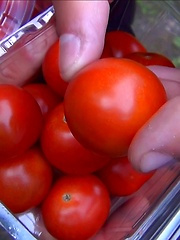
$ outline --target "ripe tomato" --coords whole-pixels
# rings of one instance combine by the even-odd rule
[[[140,41],[131,34],[123,31],[112,31],[106,33],[105,40],[104,49],[102,55],[104,57],[110,57],[112,56],[118,58],[124,57],[124,56],[133,52],[146,52],[146,50],[144,46],[142,45]],[[112,54],[113,55],[108,55],[110,54],[109,47],[110,47]]]
[[[13,157],[24,152],[25,151],[36,142],[39,137],[41,131],[42,123],[42,114],[40,109],[37,103],[31,94],[21,88],[11,85],[2,84],[0,87],[0,160],[2,160]]]
[[[95,234],[102,226],[106,220],[108,216],[110,208],[110,198],[107,190],[103,183],[95,176],[91,175],[74,176],[70,175],[67,175],[60,178],[51,189],[49,193],[42,206],[42,214],[46,228],[50,233],[53,236],[58,239],[69,240],[83,240],[88,239]]]
[[[100,170],[97,174],[103,182],[107,188],[110,194],[112,195],[121,197],[122,196],[127,196],[134,193],[135,192],[147,181],[153,176],[154,172],[148,173],[141,173],[135,170],[132,166],[127,157],[120,157],[122,158],[113,159],[104,167]]]
[[[113,57],[113,53],[111,47],[107,44],[105,43],[107,42],[105,42],[102,54],[100,58],[106,58]]]
[[[0,164],[0,199],[12,212],[16,213],[20,213],[30,209],[40,204],[45,197],[50,188],[52,180],[52,171],[50,166],[47,162],[45,158],[39,148],[34,147],[29,149],[23,154],[12,159],[8,161],[5,161]]]
[[[66,173],[72,174],[81,174],[90,173],[96,171],[102,167],[109,162],[110,158],[103,156],[97,154],[84,148],[74,137],[70,131],[64,116],[64,110],[63,103],[61,103],[51,112],[46,120],[45,124],[42,131],[41,140],[41,146],[44,153],[49,162],[58,169]]]
[[[132,60],[136,61],[146,66],[153,65],[158,65],[170,67],[175,67],[175,66],[172,61],[165,56],[161,54],[152,52],[135,52],[125,56],[125,57]]]
[[[50,47],[45,56],[42,65],[42,70],[44,78],[48,85],[63,98],[64,96],[64,94],[68,85],[68,83],[63,80],[60,75],[59,66],[59,51],[60,53],[59,44],[59,40],[58,40]]]
[[[30,93],[35,99],[39,105],[41,110],[44,117],[46,117],[49,112],[57,105],[58,105],[61,100],[60,96],[50,88],[47,84],[41,83],[31,83],[33,84],[28,84],[24,86],[23,85],[23,90],[24,89]]]
[[[132,139],[141,126],[166,102],[166,93],[162,84],[155,74],[144,66],[134,61],[128,59],[107,58],[101,59],[89,65],[80,71],[69,84],[65,96],[64,103],[66,120],[72,133],[79,142],[86,147],[98,153],[108,155],[112,157],[117,157],[127,155],[128,148]]]

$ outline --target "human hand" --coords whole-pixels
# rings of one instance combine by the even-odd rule
[[[103,49],[104,42],[104,38],[108,21],[109,11],[109,4],[107,0],[105,1],[53,1],[54,6],[56,11],[56,25],[57,31],[60,37],[60,64],[61,74],[64,80],[68,80],[79,70],[86,65],[92,62],[100,57]]]
[[[180,69],[174,68],[165,67],[157,66],[151,66],[150,69],[159,77],[163,84],[167,93],[168,101],[159,110],[138,132],[134,138],[130,146],[129,153],[129,158],[135,168],[141,171],[146,172],[159,168],[164,165],[173,162],[180,159],[180,150],[179,146],[180,138],[180,124],[179,126],[180,118]]]

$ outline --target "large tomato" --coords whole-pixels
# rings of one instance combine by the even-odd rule
[[[134,52],[126,56],[126,58],[136,61],[146,66],[153,65],[158,65],[170,67],[175,67],[175,66],[171,60],[165,56],[159,53],[151,52]]]
[[[100,170],[97,174],[103,182],[107,188],[110,194],[116,196],[126,196],[131,194],[135,192],[146,182],[153,176],[154,172],[148,173],[141,173],[134,169],[129,161],[127,157],[123,157],[115,159],[114,159],[108,164]]]
[[[41,146],[46,157],[50,163],[58,169],[66,173],[73,174],[81,174],[90,173],[96,171],[102,167],[109,162],[110,158],[103,156],[97,154],[85,148],[75,139],[70,130],[65,119],[64,112],[63,103],[60,103],[49,115],[46,121],[42,131],[41,140]]]
[[[101,59],[89,65],[80,71],[69,84],[64,99],[65,114],[68,125],[72,133],[79,142],[86,147],[98,153],[108,155],[112,157],[117,157],[127,155],[128,148],[132,139],[141,126],[166,102],[166,93],[162,84],[155,74],[144,66],[134,61],[128,59],[107,58]]]
[[[30,94],[21,88],[15,86],[3,84],[0,87],[0,160],[2,160],[13,157],[17,155],[22,153],[35,143],[39,137],[41,131],[42,123],[42,114],[39,106],[31,94]]]
[[[102,55],[103,58],[108,57],[113,57],[120,58],[125,56],[133,52],[146,52],[146,50],[145,48],[138,39],[131,34],[124,31],[112,31],[106,33],[105,40],[104,49]]]
[[[59,40],[58,40],[50,47],[46,54],[42,64],[42,69],[44,78],[48,85],[63,98],[64,96],[64,94],[68,85],[68,83],[63,80],[60,75],[59,66],[59,55],[60,53]]]
[[[106,220],[108,216],[110,208],[110,198],[107,190],[103,183],[95,176],[91,175],[87,175],[77,176],[68,175],[60,178],[51,189],[51,190],[44,202],[42,206],[42,214],[46,228],[54,237],[58,239],[69,240],[83,240],[88,239],[95,234],[102,226]]]
[[[47,162],[40,149],[36,147],[32,147],[34,148],[29,149],[23,154],[12,159],[8,161],[5,161],[0,164],[0,199],[9,209],[15,213],[20,213],[30,209],[40,204],[43,199],[44,199],[50,188],[52,180],[52,171],[50,166]]]
[[[30,83],[32,84],[28,84],[24,86],[23,85],[23,90],[24,89],[30,93],[35,99],[39,105],[41,110],[44,117],[46,117],[49,112],[57,105],[62,101],[62,100],[59,95],[50,88],[47,84],[41,83]]]

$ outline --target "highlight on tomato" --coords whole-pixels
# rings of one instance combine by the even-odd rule
[[[159,53],[153,52],[134,52],[130,54],[125,56],[127,58],[138,62],[146,66],[153,65],[157,65],[171,67],[175,68],[175,66],[171,60],[165,56]]]
[[[75,137],[82,145],[95,152],[113,157],[118,157],[127,155],[128,148],[135,134],[158,109],[165,103],[167,98],[165,90],[162,84],[156,75],[146,67],[134,61],[127,59],[105,58],[96,61],[83,69],[75,76],[69,84],[66,92],[64,100],[65,116],[69,127],[72,133]]]
[[[34,207],[36,207],[43,201],[47,194],[51,186],[53,176],[52,169],[50,165],[46,160],[40,148],[34,146],[29,149],[21,155],[17,156],[13,158],[8,161],[1,162],[0,167],[0,200],[14,213],[21,213],[26,211]]]
[[[75,139],[70,130],[66,121],[64,114],[64,108],[63,103],[60,103],[55,109],[51,111],[44,125],[41,136],[41,147],[49,163],[61,171],[65,173],[72,174],[85,174],[94,172],[98,170],[107,164],[110,160],[110,158],[102,155],[97,154],[85,148]]]
[[[11,85],[5,84],[1,84],[0,87],[0,161],[5,161],[5,160],[16,156],[23,153],[29,148],[37,141],[39,137],[41,132],[42,124],[43,119],[41,110],[39,106],[32,95],[23,89],[19,87]]]
[[[115,196],[119,196],[119,197],[131,195],[132,194],[139,190],[141,186],[145,183],[154,175],[154,171],[149,173],[145,173],[139,172],[138,171],[134,169],[132,165],[128,159],[129,158],[125,156],[125,157],[116,158],[111,160],[107,165],[97,172],[97,176],[101,179],[107,188],[110,194],[110,195]]]
[[[58,239],[69,240],[83,240],[88,239],[96,234],[100,229],[105,222],[109,214],[110,208],[110,197],[108,192],[105,186],[99,178],[91,174],[86,175],[67,175],[60,177],[51,189],[47,197],[43,203],[42,208],[42,214],[45,225],[47,229],[51,235]]]

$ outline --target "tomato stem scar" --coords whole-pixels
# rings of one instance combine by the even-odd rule
[[[65,115],[63,117],[63,122],[66,123],[67,123]]]
[[[72,200],[71,199],[71,195],[69,194],[64,194],[62,197],[65,202]]]

